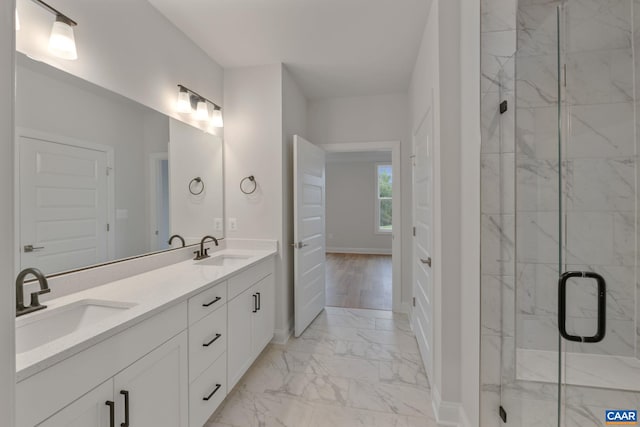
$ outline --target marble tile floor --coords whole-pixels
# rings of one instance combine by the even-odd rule
[[[327,307],[300,338],[291,338],[285,346],[269,345],[209,420],[204,427],[324,427],[435,427],[429,384],[407,316],[386,311]]]

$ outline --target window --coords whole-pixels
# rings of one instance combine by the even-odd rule
[[[376,200],[376,231],[379,233],[390,233],[392,230],[392,166],[389,164],[376,164],[376,191],[377,195]]]

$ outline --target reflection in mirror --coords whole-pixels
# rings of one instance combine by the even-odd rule
[[[16,271],[35,266],[48,275],[167,249],[169,235],[178,234],[188,237],[187,244],[195,243],[199,235],[212,234],[223,238],[222,227],[214,228],[222,219],[222,142],[220,138],[170,119],[157,111],[18,53],[17,57],[16,118],[16,246],[20,252],[16,259]],[[196,199],[185,198],[184,192],[188,190],[186,177],[195,173],[206,178],[206,191]],[[176,239],[172,247],[181,247],[181,242]],[[177,124],[184,130],[176,135]]]

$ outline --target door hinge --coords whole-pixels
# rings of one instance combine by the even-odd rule
[[[507,413],[503,406],[500,406],[499,409],[499,413],[500,417],[505,424],[507,421]]]
[[[106,224],[106,229],[108,233],[110,230],[110,224]]]
[[[508,102],[505,100],[501,102],[499,106],[499,110],[500,114],[503,114],[508,111]]]
[[[413,230],[412,232],[414,237],[416,236],[416,228],[414,225]]]
[[[417,306],[416,305],[416,299],[417,298],[413,297],[412,300],[413,307]]]

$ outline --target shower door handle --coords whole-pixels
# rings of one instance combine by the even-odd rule
[[[606,333],[606,283],[603,277],[596,273],[592,272],[570,271],[562,274],[558,283],[558,326],[561,336],[567,340],[576,342],[595,343],[602,341]],[[567,283],[570,278],[588,278],[595,279],[597,283],[598,316],[597,323],[597,331],[595,335],[584,337],[569,334],[566,329],[566,315]]]

